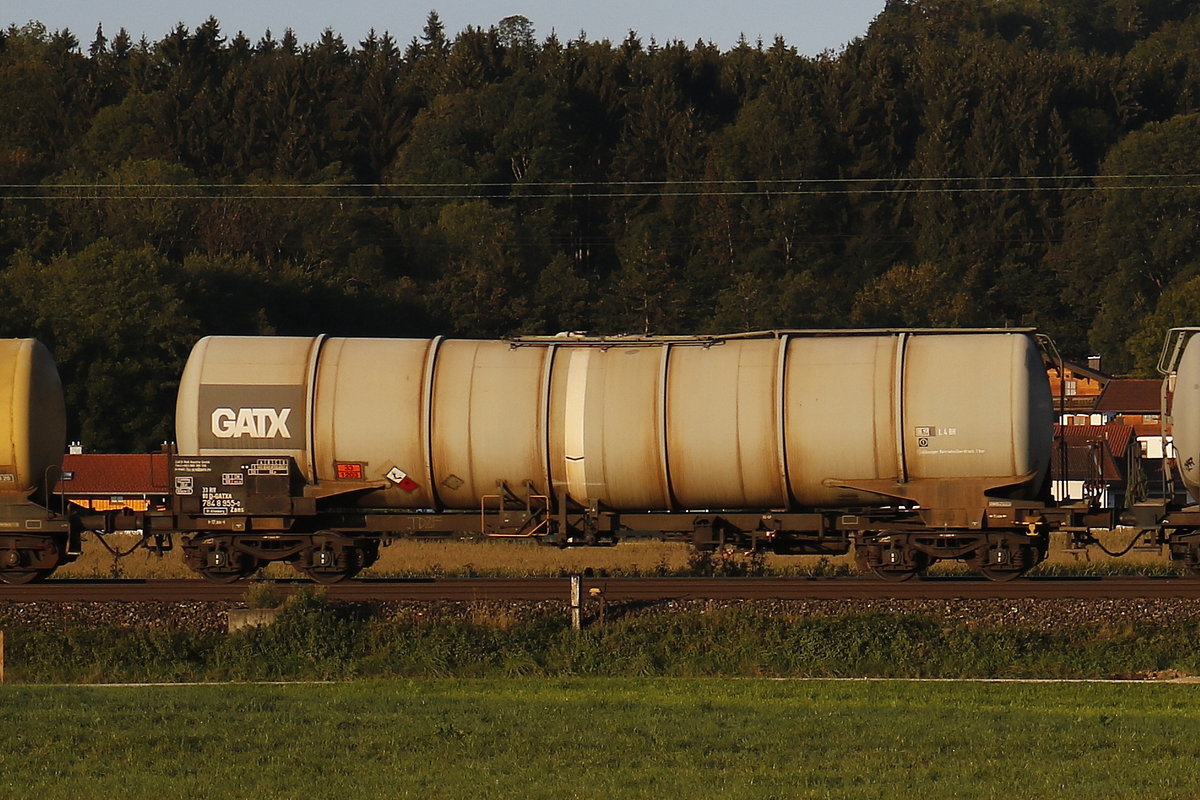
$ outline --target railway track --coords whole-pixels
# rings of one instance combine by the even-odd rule
[[[1172,599],[1200,599],[1200,578],[1120,578],[1022,579],[1004,583],[968,578],[927,578],[897,584],[862,578],[583,578],[582,588],[585,598],[595,590],[609,602],[709,599],[718,600],[776,600],[885,598],[898,599]],[[567,600],[570,578],[445,578],[441,579],[362,579],[325,587],[330,599],[348,601],[483,601],[488,600],[543,601]],[[0,602],[141,602],[240,602],[245,598],[249,583],[216,584],[194,579],[162,580],[95,580],[54,580],[26,586],[0,586]],[[284,592],[315,585],[303,580],[274,581]]]

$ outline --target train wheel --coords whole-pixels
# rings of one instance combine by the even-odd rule
[[[339,572],[316,568],[301,568],[301,572],[307,576],[315,582],[325,585],[330,585],[342,582],[353,577],[357,574],[358,570]]]
[[[1025,571],[1024,569],[1016,569],[1008,567],[985,566],[979,568],[980,573],[989,580],[997,582],[1005,582],[1013,580],[1023,575]]]
[[[225,552],[223,558],[213,559],[214,563],[208,563],[196,568],[200,575],[211,582],[223,584],[233,583],[251,575],[259,568],[260,564],[252,557],[244,553],[235,552],[231,553]]]
[[[247,577],[248,573],[223,571],[210,568],[204,568],[199,570],[199,574],[205,579],[211,582],[221,584],[230,584]]]
[[[909,580],[917,575],[922,570],[912,567],[899,567],[888,565],[880,565],[871,568],[873,572],[877,577],[890,582],[901,582]]]
[[[927,554],[917,549],[899,544],[895,544],[880,550],[877,561],[873,552],[868,562],[873,573],[878,577],[891,582],[900,582],[909,580],[927,570],[931,562]]]
[[[49,569],[10,569],[6,570],[0,570],[0,582],[11,585],[22,585],[32,583],[40,582],[46,579],[53,571]]]
[[[199,574],[205,579],[214,583],[225,584],[233,583],[250,575],[256,570],[250,569],[245,571],[239,570],[232,571],[227,569],[209,567],[205,567],[198,570]]]

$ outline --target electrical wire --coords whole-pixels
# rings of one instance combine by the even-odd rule
[[[961,193],[1006,193],[1144,191],[1200,189],[1200,173],[1061,176],[1019,176],[876,178],[819,178],[622,181],[471,182],[382,183],[174,184],[153,183],[137,184],[87,183],[57,184],[0,184],[0,199],[80,201],[107,200],[155,201],[166,200],[436,200],[475,199],[504,200],[682,198],[709,197],[766,197],[852,195],[915,195]],[[750,184],[759,188],[732,188]]]
[[[1145,533],[1139,530],[1130,542],[1125,548],[1118,551],[1109,550],[1098,538],[1093,537],[1092,543],[1096,544],[1106,555],[1116,558],[1122,557],[1131,551]]]
[[[150,536],[144,532],[138,541],[127,550],[122,551],[109,545],[105,538],[105,533],[100,531],[93,531],[97,540],[115,559],[123,558],[133,553],[145,543],[149,540]]]

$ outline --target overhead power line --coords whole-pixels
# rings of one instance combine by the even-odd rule
[[[105,183],[41,184],[0,184],[0,198],[15,200],[363,200],[543,199],[685,197],[746,197],[840,195],[900,195],[954,193],[1017,193],[1174,190],[1200,188],[1200,174],[1163,174],[1116,175],[859,178],[722,179],[714,180],[491,182],[292,183],[121,184]]]

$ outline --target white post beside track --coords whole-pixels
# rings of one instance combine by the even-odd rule
[[[581,605],[582,607],[582,580],[580,575],[570,575],[570,582],[569,605],[570,603],[572,628],[575,630],[581,630],[582,624]]]

